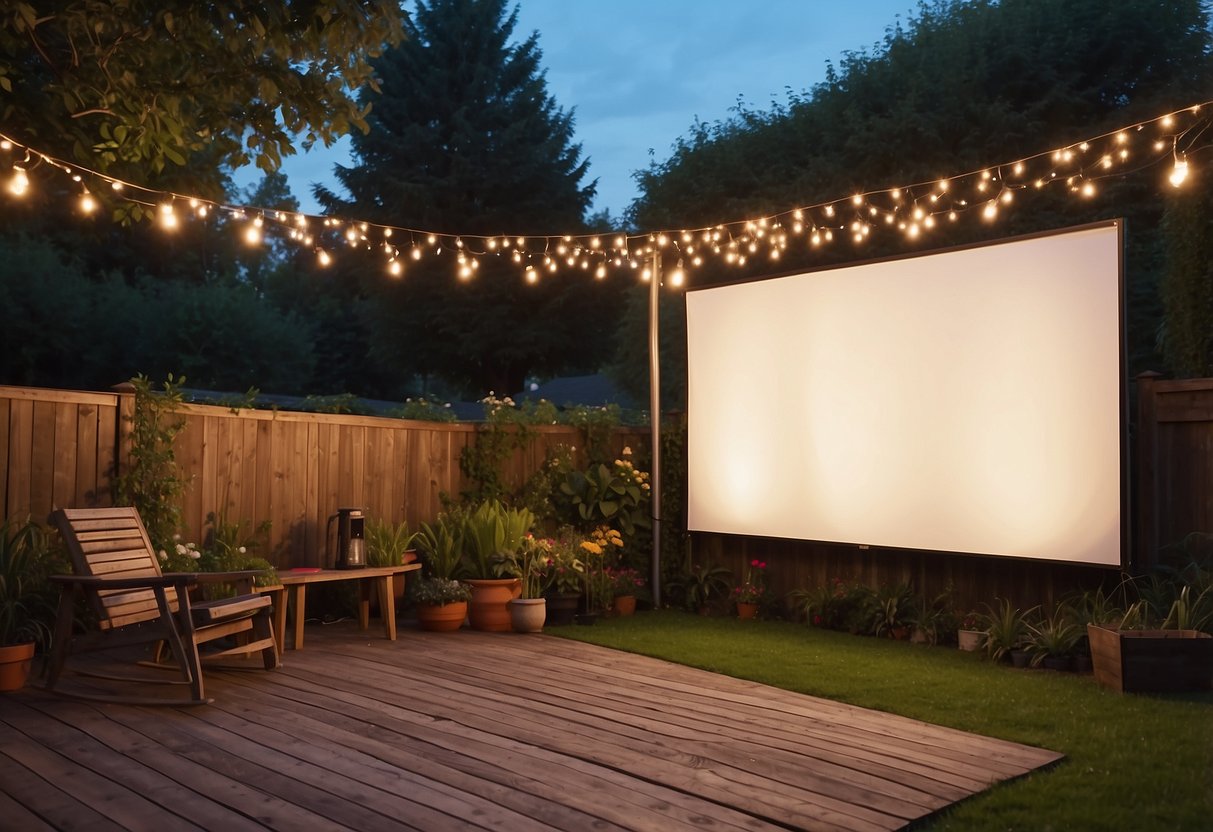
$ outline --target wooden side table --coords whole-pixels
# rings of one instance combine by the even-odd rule
[[[359,584],[358,622],[360,630],[369,630],[369,614],[371,591],[377,590],[385,637],[390,640],[396,640],[396,622],[392,584],[393,576],[419,570],[421,566],[418,562],[398,566],[357,568],[353,569],[281,570],[279,576],[282,586],[289,594],[290,605],[293,610],[293,649],[302,649],[304,642],[304,624],[306,616],[306,589],[309,584],[339,581],[357,580]],[[279,617],[275,610],[275,627]],[[285,617],[281,623],[285,631]],[[285,650],[285,639],[282,645]]]

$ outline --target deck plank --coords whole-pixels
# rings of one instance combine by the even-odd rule
[[[760,832],[769,829],[855,830],[863,832],[902,828],[981,790],[1059,761],[1060,754],[777,689],[649,658],[545,636],[473,633],[427,634],[402,628],[397,642],[368,637],[350,626],[334,625],[308,633],[307,649],[289,654],[278,672],[208,671],[207,687],[216,704],[189,709],[80,704],[30,688],[7,696],[0,706],[0,812],[33,828],[90,829],[192,828],[225,829],[503,830]]]

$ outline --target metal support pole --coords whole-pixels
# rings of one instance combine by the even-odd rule
[[[650,410],[652,461],[651,478],[652,555],[652,568],[651,583],[654,608],[659,608],[661,603],[661,426],[659,348],[659,308],[662,260],[660,250],[653,248],[649,293],[649,352],[650,374]]]

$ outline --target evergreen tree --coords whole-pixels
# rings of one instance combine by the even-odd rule
[[[1102,0],[933,0],[919,4],[916,14],[889,29],[882,44],[873,51],[848,52],[822,83],[764,112],[741,105],[732,119],[716,124],[696,123],[667,159],[638,174],[642,195],[629,212],[631,221],[641,228],[702,227],[845,197],[853,193],[933,180],[1041,153],[1053,147],[1210,98],[1212,38],[1207,4],[1197,0],[1124,0],[1113,4]],[[1162,253],[1158,232],[1163,206],[1154,180],[1147,176],[1102,182],[1099,199],[1078,203],[1060,188],[1033,193],[997,223],[964,222],[940,225],[916,244],[925,249],[1068,226],[1110,217],[1127,217],[1126,296],[1130,373],[1159,366],[1154,337],[1163,315],[1158,290]],[[861,246],[835,245],[826,250],[790,249],[777,268],[790,270],[905,253],[910,244],[893,234],[875,234]],[[712,264],[695,275],[695,283],[773,272],[771,263],[753,260],[743,269]],[[621,380],[647,378],[641,366],[621,352],[617,370]]]
[[[356,165],[336,167],[336,177],[351,195],[347,200],[320,186],[316,197],[331,211],[420,229],[515,237],[580,229],[596,185],[582,185],[588,166],[573,138],[573,114],[559,108],[546,90],[537,33],[512,43],[518,13],[501,0],[421,0],[407,28],[407,39],[374,62],[381,94],[375,95],[369,133],[351,137]],[[449,256],[409,262],[402,280],[387,278],[381,258],[367,257],[359,266],[370,315],[372,358],[428,376],[438,375],[470,392],[510,394],[521,389],[526,376],[594,370],[607,355],[619,291],[597,283],[580,269],[528,284],[508,255],[486,255],[472,280],[458,281]]]

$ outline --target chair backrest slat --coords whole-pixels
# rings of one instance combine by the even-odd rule
[[[68,548],[76,575],[99,576],[113,578],[156,577],[161,575],[158,559],[136,509],[126,507],[97,509],[64,509],[54,512],[52,517]],[[99,620],[100,628],[107,629],[159,618],[159,612],[153,590],[88,591],[90,603]]]

